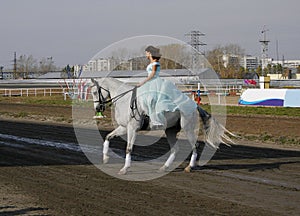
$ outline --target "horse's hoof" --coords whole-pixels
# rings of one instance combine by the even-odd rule
[[[159,172],[162,173],[167,171],[168,167],[167,168],[164,164],[163,166],[159,168]]]
[[[189,173],[190,173],[192,169],[191,170],[191,166],[187,166],[184,170],[184,172]]]
[[[93,116],[94,121],[95,120],[98,120],[104,118],[104,116]]]
[[[103,164],[107,164],[109,160],[109,156],[105,156],[104,154],[103,159]]]
[[[126,175],[127,173],[127,168],[123,168],[117,173],[120,175]]]

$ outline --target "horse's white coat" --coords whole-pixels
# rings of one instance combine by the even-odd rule
[[[194,167],[196,163],[197,153],[195,152],[193,152],[191,156],[190,162],[189,165],[190,167]]]
[[[137,132],[140,129],[142,118],[139,114],[147,114],[145,109],[140,104],[137,98],[137,106],[138,112],[135,110],[135,118],[131,118],[131,114],[130,104],[132,93],[131,92],[118,99],[115,103],[114,109],[116,122],[119,126],[105,138],[103,153],[103,160],[107,163],[108,157],[109,140],[116,136],[119,136],[127,133],[127,143],[125,164],[118,174],[126,174],[128,169],[131,165],[131,152],[136,138]],[[190,168],[195,166],[195,161],[197,157],[197,154],[195,146],[197,141],[199,130],[200,118],[197,108],[195,111],[186,116],[177,111],[173,113],[166,113],[166,133],[168,141],[172,145],[176,143],[176,136],[179,130],[174,127],[180,118],[180,125],[186,136],[193,148],[193,153],[188,167]],[[109,91],[111,98],[113,98],[133,88],[133,87],[126,84],[113,78],[101,78],[103,79],[91,80],[94,84],[91,89],[92,94],[94,101],[99,100],[98,89],[99,85]],[[207,121],[210,125],[207,126],[212,127],[206,131],[206,143],[216,149],[222,139],[224,132],[226,129],[215,121]],[[170,167],[175,158],[178,149],[172,149],[171,153],[167,160],[160,170],[166,170],[166,168]],[[105,99],[108,95],[108,91],[101,91],[103,96]]]
[[[108,153],[109,147],[109,142],[110,141],[106,140],[105,141],[103,144],[103,163],[107,163],[109,159]]]
[[[166,168],[170,167],[170,166],[173,162],[174,161],[176,152],[172,152],[169,157],[165,163],[165,167],[168,167]]]

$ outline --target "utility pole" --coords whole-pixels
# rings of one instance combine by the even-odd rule
[[[4,66],[0,66],[1,76],[2,81],[4,78],[3,70]]]
[[[276,58],[277,62],[275,69],[276,71],[274,72],[278,75],[277,76],[279,80],[279,58],[278,45],[278,41],[276,38],[276,56],[277,60]]]
[[[15,80],[17,76],[17,63],[16,52],[14,52],[14,59],[13,70],[13,74]]]

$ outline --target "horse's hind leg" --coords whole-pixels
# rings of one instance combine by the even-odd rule
[[[196,148],[199,130],[199,117],[197,112],[196,110],[193,114],[188,117],[186,117],[182,116],[181,121],[181,125],[186,135],[189,142],[192,146],[193,151],[192,152],[191,158],[189,164],[184,170],[186,172],[190,172],[192,168],[196,165],[197,154],[197,150]]]
[[[191,172],[191,170],[194,166],[195,168],[197,156],[196,144],[193,148],[193,150],[189,164],[184,170],[186,172]]]
[[[163,172],[167,170],[173,162],[175,158],[177,151],[178,153],[178,148],[176,144],[177,140],[177,134],[180,130],[180,128],[175,127],[169,128],[165,131],[167,138],[169,145],[170,143],[171,153],[164,165],[158,170],[162,172]]]
[[[108,163],[109,157],[108,153],[109,147],[109,143],[111,139],[117,136],[120,136],[126,134],[127,132],[126,128],[122,126],[118,126],[118,127],[106,136],[105,141],[103,144],[103,162],[104,164]]]

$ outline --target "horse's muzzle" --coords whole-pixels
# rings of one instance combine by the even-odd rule
[[[99,103],[96,107],[96,111],[99,112],[104,112],[105,110],[105,104],[101,104]]]

